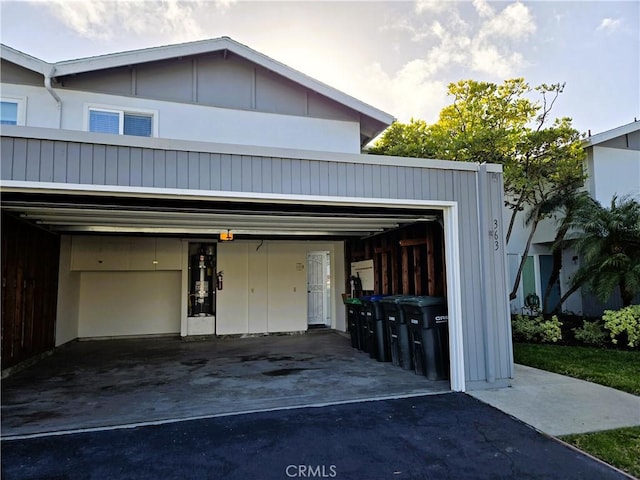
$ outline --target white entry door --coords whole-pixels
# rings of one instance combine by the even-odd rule
[[[331,325],[330,310],[330,256],[328,251],[310,252],[307,256],[307,280],[308,302],[308,325]]]

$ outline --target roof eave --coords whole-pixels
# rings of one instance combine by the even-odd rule
[[[584,148],[594,146],[599,144],[627,134],[635,132],[640,130],[640,121],[635,121],[628,124],[603,132],[593,135],[589,137],[584,140]]]
[[[42,75],[47,75],[52,69],[53,65],[44,61],[2,44],[0,44],[0,58]]]

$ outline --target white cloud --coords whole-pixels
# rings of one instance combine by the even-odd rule
[[[473,5],[480,17],[491,17],[495,14],[492,8],[491,8],[486,0],[473,0]]]
[[[436,13],[444,11],[450,6],[449,2],[442,0],[415,0],[415,4],[414,8],[416,13],[420,14],[426,12]]]
[[[426,120],[431,123],[437,120],[439,112],[447,103],[447,86],[443,81],[431,79],[432,69],[425,60],[414,60],[392,75],[387,74],[377,62],[360,72],[361,77],[358,81],[358,97],[373,104],[386,111],[391,112],[402,122],[408,122],[412,117]]]
[[[522,54],[517,51],[517,43],[527,39],[536,31],[536,23],[528,7],[519,2],[512,3],[497,11],[493,9],[497,4],[491,5],[485,0],[473,0],[473,8],[479,19],[473,27],[460,16],[458,10],[449,11],[446,15],[435,16],[430,25],[412,31],[413,38],[419,38],[432,41],[425,56],[429,63],[429,68],[432,75],[449,66],[458,65],[468,68],[475,72],[480,72],[503,78],[510,76],[526,63]],[[412,24],[407,21],[405,29],[409,29]]]
[[[616,31],[621,25],[621,19],[604,18],[599,25],[596,30],[600,31],[604,31],[608,33],[612,33]]]
[[[497,15],[492,18],[482,25],[479,36],[490,36],[502,38],[522,39],[527,37],[536,31],[536,24],[528,8],[519,2],[509,5]]]
[[[205,32],[200,25],[200,15],[204,8],[214,8],[224,12],[236,0],[219,0],[211,1],[193,0],[188,2],[176,0],[137,1],[105,0],[50,0],[45,4],[57,18],[83,37],[95,39],[110,40],[124,33],[130,33],[141,35],[159,33],[168,35],[172,41],[185,41],[205,37]]]

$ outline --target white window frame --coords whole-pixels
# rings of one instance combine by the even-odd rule
[[[152,128],[151,137],[158,137],[158,110],[138,108],[134,108],[100,104],[85,104],[83,122],[85,131],[89,132],[90,118],[90,112],[92,110],[119,114],[119,135],[124,135],[124,114],[151,116],[152,120]],[[91,132],[95,134],[99,132]]]
[[[12,96],[0,96],[0,101],[4,102],[13,103],[17,103],[17,114],[16,125],[21,126],[26,126],[26,115],[27,97],[23,96],[18,97]]]

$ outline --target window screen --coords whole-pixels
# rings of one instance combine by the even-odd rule
[[[18,105],[16,102],[0,101],[0,124],[13,125],[17,125],[18,113]]]
[[[124,115],[124,128],[123,133],[126,135],[130,135],[151,137],[152,133],[152,117],[147,115],[132,114],[126,113]]]
[[[100,111],[96,110],[90,110],[89,127],[90,132],[106,133],[119,134],[119,120],[120,114],[117,112]]]

